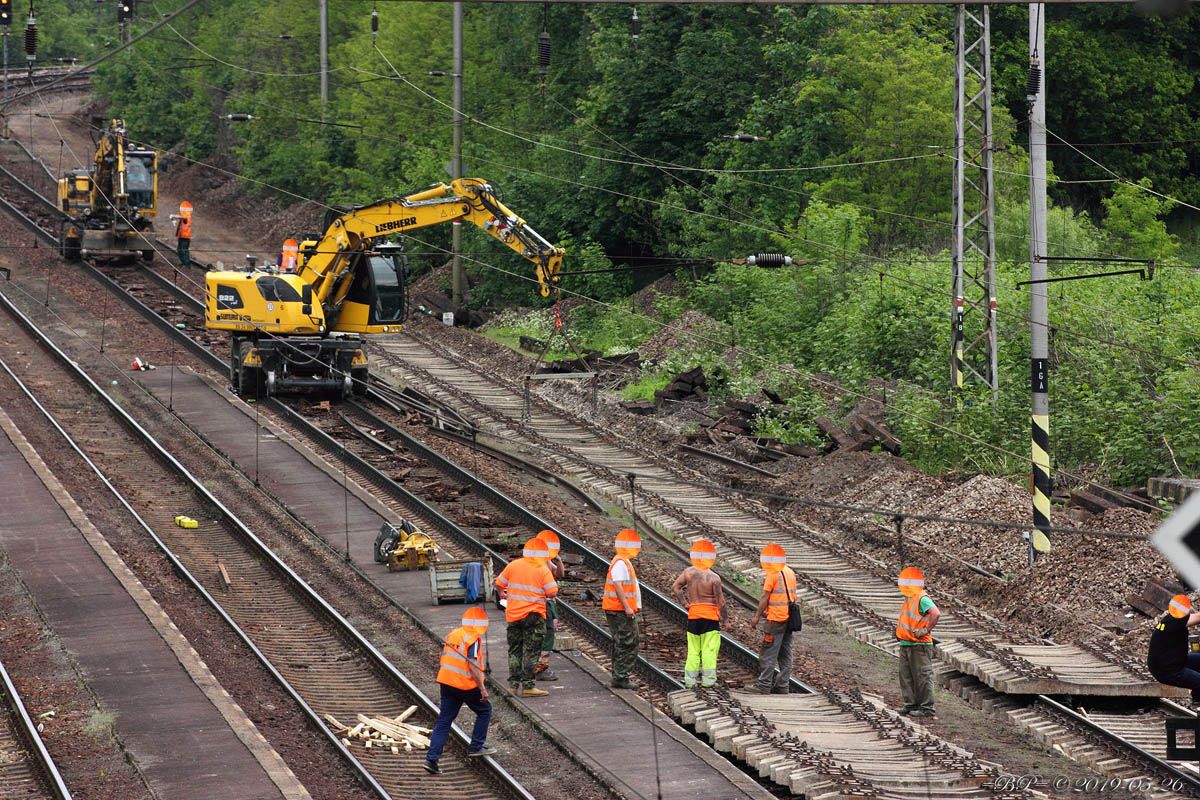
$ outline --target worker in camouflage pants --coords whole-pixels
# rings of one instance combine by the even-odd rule
[[[639,684],[631,679],[630,675],[636,663],[640,636],[637,615],[641,610],[641,592],[632,560],[638,556],[641,547],[640,536],[633,530],[627,529],[620,532],[615,540],[616,555],[611,562],[607,573],[602,604],[610,630],[613,646],[612,687],[635,690]]]

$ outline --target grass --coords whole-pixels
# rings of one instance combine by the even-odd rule
[[[106,711],[99,708],[94,708],[89,719],[83,728],[84,732],[95,738],[107,736],[111,733],[117,715],[113,712]]]

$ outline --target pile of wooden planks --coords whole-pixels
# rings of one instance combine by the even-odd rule
[[[678,375],[666,386],[662,389],[655,391],[656,402],[668,401],[703,400],[707,398],[708,381],[702,366],[697,366]]]
[[[1148,582],[1140,595],[1129,595],[1126,599],[1127,603],[1136,611],[1150,618],[1156,618],[1164,614],[1172,597],[1177,594],[1188,594],[1188,590],[1180,584],[1169,579],[1157,578]]]
[[[392,754],[399,754],[400,750],[410,752],[414,749],[427,749],[430,741],[428,737],[430,729],[409,724],[405,721],[418,710],[415,704],[396,717],[371,717],[361,714],[356,714],[357,724],[352,727],[344,725],[328,713],[322,716],[348,749],[355,742],[362,742],[367,749],[377,748],[390,750]]]

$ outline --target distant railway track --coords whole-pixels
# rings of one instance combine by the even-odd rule
[[[25,389],[72,444],[118,493],[126,508],[206,602],[213,606],[328,740],[379,797],[468,798],[532,798],[494,759],[483,759],[477,765],[447,762],[440,777],[432,780],[419,766],[419,757],[397,758],[382,750],[351,750],[341,743],[322,718],[325,713],[352,722],[357,713],[398,714],[410,703],[419,707],[416,723],[430,726],[438,708],[279,557],[117,403],[1,294],[6,342],[42,363],[38,370],[57,386],[81,385],[82,391],[41,396]],[[181,512],[201,521],[200,527],[189,530],[173,524]],[[212,566],[221,563],[233,582],[227,585]],[[451,745],[463,749],[465,741]]]
[[[72,796],[53,759],[43,744],[35,723],[24,704],[20,694],[4,666],[0,662],[0,798],[27,798],[31,800],[71,800]]]
[[[226,358],[211,351],[215,344],[196,322],[202,313],[195,291],[197,283],[189,278],[175,282],[165,275],[165,268],[160,265],[157,270],[111,270],[111,277],[91,268],[114,290],[146,316],[223,374],[227,367]],[[1072,721],[1073,726],[1092,730],[1090,735],[1098,742],[1095,747],[1106,747],[1126,764],[1141,764],[1153,772],[1185,783],[1189,790],[1200,785],[1185,765],[1172,764],[1148,751],[1131,745],[1138,741],[1152,741],[1157,731],[1161,731],[1162,710],[1153,709],[1146,713],[1120,715],[1120,728],[1125,732],[1117,736],[1097,721],[1084,718]],[[428,373],[419,376],[429,396],[425,399],[446,409],[453,408],[452,398],[469,409],[466,416],[459,412],[446,412],[447,417],[452,417],[461,422],[477,415],[510,430],[522,427],[505,418],[505,414],[520,413],[525,399],[517,392],[506,390],[495,397],[495,408],[489,408],[467,394],[446,390],[446,380]],[[669,648],[652,655],[639,669],[650,681],[653,695],[658,699],[677,684],[656,674],[667,675],[651,661],[677,664],[680,660],[678,650]],[[571,454],[569,460],[580,473],[593,469],[601,474],[600,486],[605,486],[604,475],[608,478],[607,487],[618,497],[624,489],[624,474],[604,464],[591,464]],[[834,591],[817,593],[830,599],[825,608],[847,616],[864,616],[862,608]],[[644,489],[638,489],[638,510],[657,524],[663,524],[660,512],[666,500],[645,502],[648,496]],[[608,633],[583,614],[578,615],[578,623],[590,622],[594,631],[588,635],[596,654],[602,656]],[[574,429],[574,423],[560,418],[550,422],[561,436],[586,440],[589,432],[581,433]],[[743,569],[752,569],[757,555],[754,548],[743,543],[739,546],[740,558],[736,555],[731,559]],[[877,620],[863,623],[855,634],[868,641],[874,640],[881,623]],[[1129,766],[1113,767],[1110,760],[1096,759],[1097,769],[1129,775]],[[171,306],[192,320],[185,331],[177,330]],[[678,626],[678,617],[661,611],[653,625]],[[437,353],[434,357],[444,359],[456,369],[476,370],[470,362],[458,362],[442,353]],[[121,287],[119,283],[138,283],[142,277],[148,278],[151,286],[142,285],[132,293]],[[564,448],[561,444],[539,442],[538,447],[562,454]],[[877,566],[867,571],[872,580],[878,580],[883,570]],[[38,234],[52,244],[56,237],[44,228]],[[1043,720],[1053,719],[1048,708],[1037,711]],[[534,401],[539,413],[547,413],[544,401]],[[658,537],[664,546],[679,547],[666,537]],[[378,360],[390,361],[386,353],[381,360],[377,348],[372,351]],[[678,495],[667,493],[667,500],[678,500]],[[706,532],[712,527],[702,523],[699,530]],[[417,366],[413,372],[425,372],[424,368]],[[886,603],[894,604],[889,592]],[[652,529],[648,526],[642,532],[651,533]],[[363,481],[371,481],[362,473]],[[882,620],[890,628],[890,621]],[[677,486],[673,491],[684,491]],[[762,538],[750,541],[767,541]]]

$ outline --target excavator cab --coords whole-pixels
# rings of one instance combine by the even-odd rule
[[[345,330],[357,330],[363,323],[364,314],[366,325],[400,324],[403,320],[406,312],[405,282],[408,272],[408,260],[400,244],[381,244],[358,255],[353,266],[354,278],[346,297],[346,304],[338,320],[339,327]]]
[[[126,172],[125,183],[129,206],[137,211],[138,215],[143,218],[153,218],[156,213],[157,179],[157,154],[153,151],[126,151]]]

